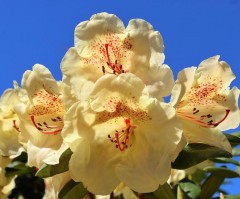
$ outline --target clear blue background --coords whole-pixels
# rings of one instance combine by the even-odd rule
[[[176,78],[179,71],[185,67],[194,65],[196,66],[203,60],[211,56],[219,54],[221,58],[229,63],[238,78],[231,84],[240,87],[240,0],[107,0],[43,0],[39,1],[27,0],[0,0],[0,94],[7,88],[12,87],[12,81],[17,80],[20,84],[23,72],[29,69],[36,63],[40,63],[48,67],[51,71],[56,79],[61,80],[61,74],[59,66],[62,58],[69,47],[73,46],[73,32],[76,25],[80,22],[89,19],[91,15],[103,11],[115,14],[124,21],[125,26],[131,18],[143,18],[152,24],[156,30],[160,31],[164,39],[166,60],[165,61],[173,70]],[[232,193],[240,193],[240,180],[236,179],[233,184],[224,186],[224,189]]]

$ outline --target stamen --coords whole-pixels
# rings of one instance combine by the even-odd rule
[[[55,118],[51,118],[52,121],[56,122],[60,122],[60,125],[53,126],[49,126],[45,121],[41,124],[42,123],[36,123],[34,115],[33,115],[30,117],[33,124],[39,131],[45,134],[58,134],[56,133],[61,132],[63,124],[62,119],[59,117]]]
[[[19,133],[20,131],[19,127],[17,127],[16,122],[16,120],[13,120],[13,126]]]
[[[130,122],[130,119],[128,118],[124,120],[126,127],[120,131],[116,130],[113,138],[109,133],[108,137],[110,141],[116,144],[116,148],[117,148],[121,151],[123,151],[128,148],[130,135],[133,134],[133,130],[137,127],[136,126],[132,126]]]
[[[189,120],[193,122],[198,124],[203,127],[213,128],[217,126],[225,120],[229,114],[230,110],[228,109],[226,109],[226,112],[224,116],[220,121],[213,123],[213,122],[212,118],[210,121],[203,121],[207,118],[211,118],[214,117],[210,114],[205,115],[201,115],[199,119],[197,116],[184,112],[178,110],[177,113],[178,116]],[[195,114],[195,112],[192,113]]]
[[[230,111],[231,110],[227,109],[224,117],[219,121],[213,124],[210,125],[213,125],[215,128],[217,126],[225,120],[230,112]]]
[[[112,66],[111,60],[110,59],[109,52],[108,48],[109,44],[105,44],[106,53],[108,62],[107,61],[107,65]]]
[[[105,50],[107,59],[107,63],[106,61],[108,67],[112,70],[112,74],[114,74],[118,75],[122,73],[126,73],[125,72],[122,68],[122,64],[121,66],[118,62],[118,60],[115,60],[114,64],[111,62],[109,50],[109,44],[105,44],[104,47],[105,45]],[[106,73],[106,70],[104,66],[102,66],[103,75],[104,74]],[[111,75],[111,72],[110,73]]]

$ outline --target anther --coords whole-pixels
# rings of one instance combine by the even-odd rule
[[[104,75],[105,73],[105,68],[106,67],[102,66],[102,71]]]

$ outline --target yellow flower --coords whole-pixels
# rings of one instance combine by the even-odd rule
[[[21,132],[20,137],[21,142],[27,144],[28,162],[29,166],[35,166],[40,167],[43,162],[43,160],[52,154],[55,154],[57,149],[61,148],[62,142],[61,131],[63,127],[63,123],[64,107],[62,102],[59,97],[61,93],[61,89],[60,85],[52,76],[49,70],[45,67],[41,65],[37,64],[33,66],[33,70],[26,71],[23,76],[22,83],[22,88],[26,90],[28,98],[27,102],[23,103],[20,103],[15,106],[15,110],[20,120],[19,128]]]
[[[19,120],[14,110],[14,105],[20,102],[19,94],[24,92],[23,91],[19,89],[16,83],[14,83],[16,88],[12,89],[7,89],[3,94],[0,99],[0,155],[6,156],[17,155],[21,152],[18,150],[22,147],[18,140],[20,130],[18,124],[19,126]]]
[[[184,135],[185,135],[189,143],[203,143],[220,147],[230,152],[231,152],[231,147],[225,136],[221,132],[221,130],[226,130],[235,128],[239,125],[240,115],[238,104],[239,90],[235,87],[231,90],[229,89],[229,85],[235,77],[227,63],[223,61],[218,62],[219,56],[215,56],[201,62],[198,68],[194,67],[186,68],[179,73],[178,78],[172,92],[171,104],[175,106],[177,111],[177,115],[181,120],[183,124]]]
[[[64,77],[63,82],[73,90],[73,95],[80,99],[84,99],[90,92],[94,82],[103,75],[108,74],[113,74],[118,75],[129,72],[133,73],[142,79],[147,86],[150,95],[161,100],[163,96],[169,95],[174,83],[172,71],[168,66],[163,64],[165,55],[164,57],[163,51],[164,47],[162,38],[159,32],[154,30],[151,24],[141,19],[135,19],[131,20],[125,29],[123,22],[115,15],[106,13],[100,13],[92,16],[90,21],[85,21],[79,24],[75,30],[75,46],[69,49],[62,60],[61,67]]]
[[[87,188],[91,192],[95,194],[104,195],[110,194],[117,186],[121,181],[136,192],[150,192],[156,190],[160,184],[165,183],[170,175],[171,163],[176,157],[177,146],[181,138],[181,131],[176,117],[174,108],[154,98],[150,98],[147,89],[141,79],[130,73],[126,73],[117,76],[108,74],[102,77],[97,81],[90,95],[89,103],[75,103],[68,111],[65,116],[65,124],[62,132],[64,140],[70,147],[73,153],[69,163],[69,168],[71,176],[75,181],[81,181]]]

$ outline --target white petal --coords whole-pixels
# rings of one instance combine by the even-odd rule
[[[201,75],[201,76],[198,81],[202,81],[202,79],[206,78],[206,76],[220,77],[222,81],[223,88],[227,88],[230,84],[235,78],[235,76],[232,71],[230,67],[226,62],[222,61],[219,62],[219,60],[220,56],[213,56],[215,57],[211,57],[201,62],[197,71],[197,74],[195,75]]]
[[[88,80],[95,81],[98,77],[103,75],[103,73],[101,68],[102,66],[100,62],[98,66],[96,64],[93,68],[93,66],[89,64],[83,64],[83,62],[80,56],[78,55],[77,48],[70,48],[64,56],[64,57],[61,63],[61,69],[64,75],[73,77],[77,78],[82,76],[86,79]],[[74,81],[77,81],[75,80],[67,80],[70,82],[74,84]]]
[[[137,98],[141,95],[143,90],[145,86],[141,80],[136,76],[130,73],[125,73],[127,74],[122,74],[116,77],[115,75],[106,75],[98,80],[95,85],[92,91],[91,96],[95,96],[98,98],[94,99],[92,98],[91,106],[93,110],[97,111],[101,111],[103,107],[103,102],[106,102],[109,97],[110,96],[114,97],[112,96],[125,95],[127,99],[128,98],[131,99],[131,97],[135,96]]]
[[[114,167],[112,165],[116,164],[120,159],[113,155],[116,149],[109,144],[93,143],[92,144],[87,140],[82,139],[79,143],[78,147],[75,152],[72,156],[69,163],[69,167],[71,176],[75,181],[82,181],[84,185],[91,192],[100,195],[106,195],[111,193],[117,186],[121,182],[117,178],[114,171]]]
[[[171,107],[167,105],[163,104],[154,103],[150,109],[151,117],[151,121],[147,122],[143,122],[143,124],[136,127],[136,131],[134,131],[135,138],[131,148],[130,149],[128,155],[124,159],[122,163],[117,168],[119,178],[129,187],[135,191],[142,193],[150,192],[154,191],[158,188],[159,184],[165,183],[169,177],[170,173],[171,165],[171,161],[175,158],[176,154],[176,150],[181,138],[181,134],[180,125],[177,119],[175,114],[175,110]]]
[[[90,21],[86,21],[82,22],[76,27],[75,32],[75,39],[74,37],[75,45],[77,45],[82,41],[91,39],[95,34],[105,34],[107,30],[108,31],[112,32],[119,33],[123,32],[125,28],[123,22],[115,15],[106,13],[102,12],[104,13],[100,13],[93,15],[90,19]]]
[[[66,112],[64,122],[64,127],[62,130],[62,136],[64,140],[64,142],[68,144],[73,152],[75,151],[77,146],[80,139],[85,136],[92,136],[92,131],[89,127],[89,124],[93,123],[95,119],[95,117],[88,113],[84,113],[84,107],[81,102],[77,102]]]
[[[152,25],[145,21],[146,20],[138,19],[132,19],[134,20],[130,20],[128,25],[126,29],[126,31],[129,35],[130,38],[133,43],[134,49],[134,54],[139,55],[136,58],[140,57],[150,63],[150,67],[154,66],[158,66],[162,65],[163,62],[165,57],[163,53],[164,46],[163,43],[162,37],[158,31],[154,31]],[[136,67],[141,66],[136,63]],[[134,61],[138,62],[137,58],[136,60]]]
[[[163,66],[155,69],[157,70],[153,70],[153,69],[149,71],[149,79],[144,80],[144,76],[139,75],[147,85],[148,91],[150,96],[158,99],[159,100],[163,101],[162,98],[163,97],[170,95],[171,92],[174,85],[174,79],[172,71],[167,65],[161,65]]]
[[[232,153],[232,148],[226,137],[221,131],[216,128],[207,128],[196,125],[188,121],[184,120],[182,120],[183,124],[183,132],[187,139],[189,143],[200,143],[207,144],[209,145],[218,147],[223,149],[229,152],[230,153]]]
[[[20,102],[20,100],[18,94],[19,93],[17,89],[9,89],[5,90],[0,99],[0,155],[7,156],[18,155],[19,153],[19,149],[21,145],[18,141],[19,131],[20,131],[18,126],[19,124],[19,120],[14,110],[14,105]]]
[[[56,81],[51,74],[51,72],[44,66],[39,64],[35,64],[32,71],[26,71],[23,76],[22,83],[22,87],[27,90],[27,92],[30,98],[40,89],[42,88],[43,82],[45,86],[44,88],[50,93],[54,93],[58,94],[59,93],[59,89]]]
[[[19,137],[20,135],[20,142],[24,144],[25,142],[26,144],[28,140],[31,140],[31,143],[36,146],[41,148],[42,147],[52,147],[56,149],[57,149],[61,146],[62,140],[61,134],[45,134],[39,131],[33,124],[27,112],[26,107],[24,104],[18,104],[15,108],[16,114],[21,118],[20,122],[19,127],[21,131]]]
[[[226,119],[221,123],[219,124],[218,129],[222,130],[223,131],[231,129],[234,129],[238,127],[240,123],[240,111],[238,105],[239,93],[240,93],[238,88],[236,87],[235,87],[229,92],[227,100],[227,108],[229,108],[230,112]]]
[[[195,67],[189,67],[184,69],[178,73],[178,77],[176,82],[173,88],[170,103],[174,106],[179,103],[182,98],[186,92],[188,92],[191,88],[194,80],[194,76],[197,68]]]

